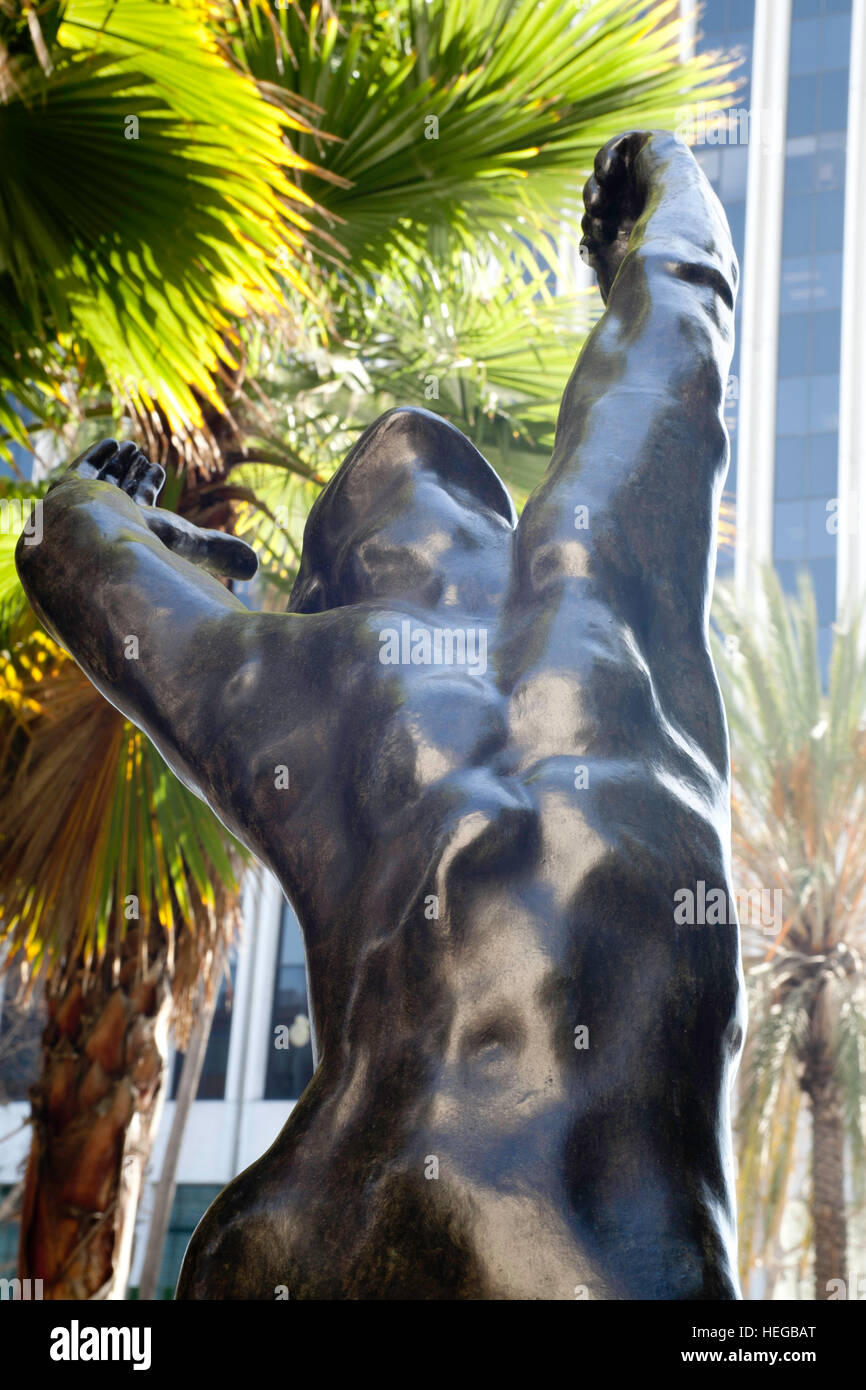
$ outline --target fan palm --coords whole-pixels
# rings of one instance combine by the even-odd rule
[[[386,9],[361,0],[327,6],[306,1],[276,9],[272,20],[250,11],[230,31],[233,52],[249,72],[297,109],[316,111],[315,126],[297,133],[295,182],[316,205],[310,222],[334,237],[337,263],[370,276],[418,244],[418,229],[446,231],[474,250],[481,241],[525,256],[527,238],[542,240],[553,229],[555,213],[573,212],[596,151],[612,135],[627,127],[676,126],[696,95],[715,103],[735,90],[729,69],[703,54],[681,64],[679,0],[594,0],[577,6],[557,0],[401,0]],[[331,177],[325,185],[318,178],[323,167]]]
[[[0,352],[0,421],[15,438],[22,434],[9,392],[41,417],[44,397],[58,391],[65,370],[107,383],[114,392],[146,406],[156,398],[174,421],[199,418],[194,391],[214,400],[214,370],[226,357],[225,328],[244,308],[278,307],[282,292],[273,268],[279,262],[289,283],[301,284],[297,266],[304,196],[287,174],[298,159],[282,136],[297,120],[263,98],[250,78],[225,60],[206,22],[212,8],[203,0],[50,0],[38,9],[17,0],[0,8],[0,135],[5,157],[0,190],[0,304],[12,334]]]
[[[541,286],[536,244],[553,264],[553,238],[600,142],[625,124],[671,124],[692,91],[709,103],[729,91],[725,68],[679,67],[675,5],[598,0],[575,16],[572,5],[470,2],[462,10],[438,0],[425,7],[401,0],[388,16],[360,2],[331,9],[131,0],[71,0],[42,10],[41,46],[33,42],[26,6],[4,39],[0,120],[20,144],[67,76],[82,88],[74,160],[93,130],[104,172],[93,186],[88,166],[39,185],[40,161],[15,155],[11,196],[0,204],[11,246],[0,279],[18,335],[0,365],[1,386],[74,449],[90,442],[101,420],[129,424],[169,471],[163,502],[206,524],[262,526],[275,580],[290,581],[297,530],[274,515],[292,481],[295,524],[334,465],[312,390],[293,397],[294,421],[274,419],[276,392],[300,373],[341,391],[354,362],[358,426],[397,390],[412,399],[435,377],[444,410],[503,458],[513,439],[540,455],[579,334],[551,335],[557,308],[532,308]],[[200,962],[231,931],[237,862],[228,836],[32,623],[9,581],[2,725],[3,936],[33,977],[45,975],[50,1001],[44,1072],[34,1091],[35,1135],[24,1205],[21,1272],[42,1278],[52,1298],[122,1292],[130,1230],[122,1176],[132,1138],[147,1139],[159,1087],[166,1002],[188,1003]],[[132,176],[129,150],[112,142],[121,110],[149,132],[141,170]],[[471,297],[495,261],[505,267],[496,293]],[[4,420],[9,438],[28,437],[18,414],[8,403]],[[427,115],[439,122],[435,161],[423,133]],[[12,535],[0,538],[0,583],[10,564]],[[445,332],[442,305],[454,310],[457,333]],[[402,305],[402,327],[377,288]],[[277,286],[284,306],[263,317]],[[521,290],[515,266],[533,282]]]
[[[732,738],[734,872],[740,887],[780,890],[784,922],[772,939],[757,924],[744,923],[743,936],[751,1003],[750,1031],[739,1106],[741,1225],[745,1268],[778,1237],[797,1153],[796,1137],[803,1097],[808,1098],[811,1127],[810,1213],[816,1298],[827,1299],[847,1277],[847,1220],[850,1196],[862,1188],[864,1176],[863,1118],[866,1101],[866,670],[861,619],[853,616],[835,631],[826,693],[822,687],[814,596],[804,579],[795,602],[786,599],[773,572],[769,572],[759,600],[745,608],[728,589],[717,595],[717,618],[726,638],[718,644],[718,662]]]

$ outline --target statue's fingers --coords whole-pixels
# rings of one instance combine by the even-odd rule
[[[140,505],[153,506],[165,480],[165,470],[160,466],[153,463],[139,450],[133,461],[123,485],[125,491]]]
[[[126,477],[133,460],[139,451],[135,443],[131,441],[124,441],[106,461],[99,466],[97,474],[100,480],[109,481],[118,484],[122,483]]]
[[[74,467],[79,463],[84,462],[98,471],[116,452],[118,448],[117,440],[113,438],[105,438],[85,452],[70,466]]]
[[[247,580],[253,577],[258,567],[258,560],[255,551],[245,542],[236,537],[217,531],[201,531],[203,551],[201,562],[211,571],[226,578],[238,580]]]
[[[225,578],[243,580],[251,579],[259,566],[256,553],[249,545],[237,538],[220,531],[199,528],[173,513],[157,508],[145,507],[144,511],[149,529],[174,553],[179,557]]]
[[[112,438],[107,438],[102,440],[84,454],[88,461],[96,466],[100,466],[118,450],[118,443],[116,439]]]
[[[111,437],[100,441],[82,452],[69,463],[62,477],[66,477],[72,474],[86,478],[97,478],[101,466],[108,460],[117,449],[117,441]]]
[[[602,246],[611,240],[616,229],[615,225],[588,213],[582,219],[581,227],[584,239],[595,246]]]
[[[140,496],[135,497],[141,504],[153,506],[165,482],[166,476],[165,470],[159,464],[149,463],[141,485]]]
[[[598,243],[596,238],[593,234],[593,218],[588,214],[584,214],[581,225],[583,234],[579,246],[579,254],[583,263],[595,269],[595,260],[598,249]]]
[[[595,174],[600,183],[609,182],[620,182],[626,178],[631,163],[650,137],[651,132],[644,130],[633,130],[612,138],[597,153],[594,163]]]
[[[634,134],[630,132],[612,138],[597,153],[594,162],[594,175],[600,184],[620,182],[626,173],[625,158],[631,146]]]
[[[582,238],[579,244],[579,255],[582,262],[593,269],[594,263],[594,249],[592,245],[586,238]]]

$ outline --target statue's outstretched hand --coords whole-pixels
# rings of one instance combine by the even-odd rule
[[[253,549],[241,540],[218,530],[199,528],[178,515],[154,505],[165,480],[165,473],[161,466],[154,464],[131,442],[118,443],[113,439],[104,439],[90,449],[73,464],[56,486],[72,478],[91,479],[112,484],[124,492],[137,504],[150,531],[173,552],[182,558],[226,578],[244,580],[251,578],[257,569],[257,558]]]
[[[596,156],[593,173],[584,187],[585,214],[582,223],[581,257],[596,273],[602,299],[606,303],[614,278],[626,253],[633,228],[645,205],[647,189],[638,169],[638,155],[654,134],[647,131],[633,131],[608,141]]]
[[[674,192],[702,178],[690,149],[677,135],[663,131],[632,131],[609,140],[596,156],[593,173],[584,187],[585,214],[582,223],[581,257],[596,272],[601,296],[606,305],[614,279],[627,252],[635,225],[647,209],[653,189],[663,190],[669,173],[675,166],[682,171],[672,185]]]

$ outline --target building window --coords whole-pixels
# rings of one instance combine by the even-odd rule
[[[184,1255],[197,1225],[209,1207],[222,1190],[221,1184],[179,1184],[176,1189],[169,1226],[166,1236],[159,1279],[159,1297],[164,1300],[173,1299]],[[138,1289],[132,1286],[129,1291],[129,1298],[137,1299]]]
[[[288,903],[284,903],[281,921],[265,1087],[265,1099],[298,1099],[313,1076],[313,1063],[304,950],[297,918]]]
[[[783,251],[781,268],[773,557],[784,589],[794,593],[799,573],[805,569],[814,587],[819,627],[819,646],[824,673],[835,609],[836,535],[828,523],[828,507],[838,492],[837,469],[845,180],[850,5],[839,0],[794,0],[790,42]]]
[[[725,419],[730,438],[730,464],[725,485],[725,502],[734,520],[737,479],[739,384],[739,326],[743,300],[744,249],[748,160],[750,143],[763,136],[753,128],[754,114],[751,109],[751,76],[754,0],[704,0],[698,13],[697,48],[699,52],[722,50],[741,59],[735,75],[744,84],[731,99],[725,142],[721,146],[698,140],[693,149],[693,153],[724,205],[741,273],[740,291],[735,306],[735,351],[726,392]],[[720,547],[717,553],[717,573],[723,577],[733,569],[733,556],[729,550]]]
[[[230,953],[228,978],[224,975],[220,988],[196,1096],[196,1100],[224,1100],[231,1030],[232,1010],[237,961],[236,951]],[[171,1099],[176,1099],[185,1053],[177,1052],[175,1056],[172,1082]]]

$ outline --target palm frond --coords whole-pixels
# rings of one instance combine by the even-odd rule
[[[850,1148],[854,1201],[861,1203],[866,1195],[866,1070],[866,993],[863,988],[863,964],[859,961],[859,978],[852,989],[848,990],[840,1005],[838,1020],[838,1075],[844,1110],[846,1131]]]
[[[678,0],[592,0],[577,8],[560,0],[429,0],[401,0],[383,11],[362,3],[343,3],[332,10],[305,2],[277,10],[272,24],[239,20],[232,39],[249,71],[316,112],[316,131],[297,133],[296,150],[310,167],[295,177],[319,206],[310,221],[339,241],[338,259],[354,273],[371,274],[391,265],[409,228],[415,245],[419,229],[446,229],[469,249],[477,249],[479,237],[496,236],[519,258],[539,228],[549,227],[557,210],[576,209],[579,192],[598,148],[612,135],[631,126],[679,126],[698,100],[713,110],[737,88],[730,64],[704,55],[681,64]],[[331,181],[324,184],[316,170],[326,169]]]
[[[148,407],[157,398],[174,421],[198,421],[201,413],[196,395],[216,402],[213,375],[230,352],[225,335],[233,320],[249,311],[279,306],[286,282],[297,292],[304,284],[297,267],[306,217],[297,210],[308,198],[285,173],[299,162],[284,139],[289,117],[262,97],[251,80],[227,62],[205,23],[208,7],[196,0],[70,0],[44,7],[58,20],[50,74],[23,47],[10,58],[7,79],[0,90],[0,140],[4,149],[4,174],[0,202],[0,296],[13,326],[12,351],[0,355],[0,398],[10,391],[20,399],[49,391],[58,343],[65,354],[90,360],[92,378]],[[1,423],[11,432],[16,426],[7,407]]]
[[[756,1248],[764,1245],[780,1226],[793,1160],[793,1147],[801,1096],[795,1072],[796,1045],[807,1029],[812,990],[811,982],[791,991],[775,1002],[765,980],[752,977],[750,1007],[751,1029],[740,1082],[737,1127],[739,1155],[738,1192],[742,1267],[747,1272],[755,1259]]]

